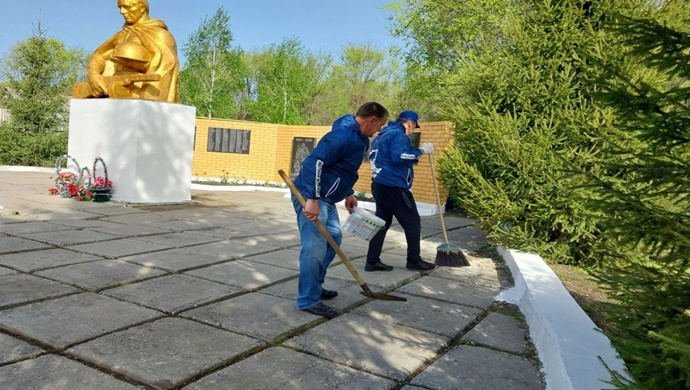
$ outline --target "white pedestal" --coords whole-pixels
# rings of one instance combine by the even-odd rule
[[[184,202],[191,200],[191,178],[196,108],[184,105],[133,99],[71,99],[70,106],[68,153],[83,167],[87,167],[91,170],[96,157],[101,157],[107,165],[109,178],[114,184],[111,199],[131,203],[161,203]],[[98,176],[103,176],[102,166],[97,164]]]

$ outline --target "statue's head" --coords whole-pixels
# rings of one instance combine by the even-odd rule
[[[149,9],[149,5],[147,0],[118,0],[118,7],[120,10],[120,12],[123,16],[127,25],[132,25],[137,23],[144,15],[148,15]]]

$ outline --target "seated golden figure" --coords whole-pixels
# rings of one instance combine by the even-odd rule
[[[75,83],[73,94],[74,98],[96,98],[101,97],[142,99],[177,103],[179,99],[179,65],[176,42],[163,21],[150,18],[148,0],[118,0],[118,7],[125,20],[124,28],[97,48],[87,66],[88,83]]]

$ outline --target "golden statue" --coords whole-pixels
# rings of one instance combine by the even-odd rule
[[[96,98],[101,97],[142,99],[176,103],[179,101],[179,65],[176,42],[163,21],[150,18],[148,0],[118,0],[118,7],[125,20],[124,28],[97,48],[87,66],[88,82],[74,84],[73,94],[74,98]]]

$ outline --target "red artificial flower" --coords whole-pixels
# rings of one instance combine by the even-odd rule
[[[55,188],[49,188],[49,190],[48,190],[51,195],[55,195],[59,193],[59,191]]]

